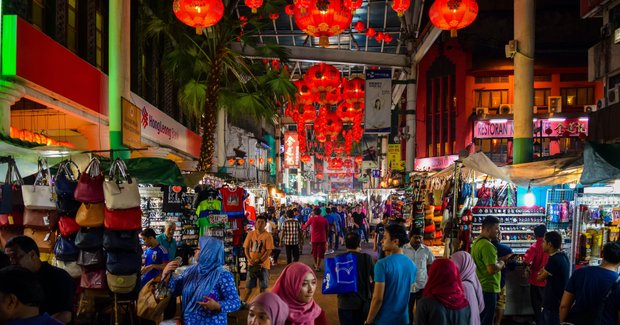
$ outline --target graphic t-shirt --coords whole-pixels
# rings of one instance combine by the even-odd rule
[[[551,274],[547,279],[547,283],[544,290],[543,303],[543,308],[558,311],[563,293],[569,278],[569,274],[570,264],[567,255],[563,252],[557,252],[556,254],[549,256],[548,261],[544,269]]]
[[[490,275],[487,270],[487,265],[493,265],[497,263],[497,248],[487,239],[479,236],[475,240],[472,246],[471,253],[474,262],[476,266],[476,274],[481,284],[483,291],[489,293],[500,293],[500,284],[501,276],[500,271]]]
[[[596,266],[588,266],[575,270],[569,280],[565,290],[575,295],[575,302],[571,309],[570,314],[577,314],[584,315],[585,319],[593,320],[600,304],[610,288],[615,284],[615,289],[606,301],[602,317],[600,324],[617,324],[618,311],[620,308],[620,285],[615,283],[618,273]]]
[[[169,261],[168,252],[160,245],[155,246],[157,247],[147,249],[145,255],[146,255],[145,260],[145,266],[154,265],[162,265]],[[160,275],[162,271],[160,270],[153,269],[142,275],[141,283],[143,287],[150,280]]]
[[[219,190],[222,201],[222,211],[226,213],[230,217],[244,217],[244,201],[248,194],[243,188],[239,187],[232,189],[229,187],[223,187]]]
[[[211,215],[216,214],[221,214],[222,207],[222,203],[220,200],[216,199],[207,199],[209,200],[204,200],[199,203],[196,209],[196,215],[197,215],[201,218],[205,218]]]
[[[248,233],[248,234],[243,245],[244,248],[248,248],[250,256],[248,257],[251,259],[260,259],[264,254],[268,250],[273,250],[274,248],[273,238],[271,234],[266,231],[259,233],[257,229]],[[266,269],[270,269],[271,264],[269,258],[265,258],[261,266]]]
[[[248,220],[255,221],[256,219],[256,208],[250,205],[246,205],[245,208],[245,214],[248,219]]]
[[[393,254],[378,260],[375,265],[374,274],[374,279],[376,283],[385,283],[385,287],[383,301],[382,305],[375,319],[376,324],[409,324],[408,307],[409,296],[412,286],[415,282],[417,269],[412,260],[402,254]]]

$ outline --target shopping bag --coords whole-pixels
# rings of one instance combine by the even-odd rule
[[[46,160],[39,160],[38,163],[39,168],[33,185],[22,185],[22,195],[25,207],[33,209],[45,209],[49,210],[56,209],[56,196],[50,171]]]
[[[80,227],[77,223],[74,218],[66,216],[63,216],[59,218],[58,225],[59,231],[61,235],[66,237],[76,235],[80,229]]]
[[[140,248],[139,236],[139,231],[135,230],[131,231],[120,231],[104,230],[103,246],[105,250],[112,252],[137,252]]]
[[[70,237],[58,236],[54,248],[54,252],[56,260],[68,262],[77,261],[80,251],[75,244],[75,237]]]
[[[37,229],[29,227],[24,227],[24,235],[29,237],[33,239],[36,243],[39,249],[40,253],[52,253],[54,247],[56,236],[54,231],[50,230],[45,230]]]
[[[138,273],[140,272],[142,261],[141,254],[134,252],[129,253],[123,252],[108,252],[106,262],[106,269],[113,274],[120,275],[128,275]]]
[[[0,228],[11,227],[23,227],[23,216],[24,210],[23,206],[20,207],[14,207],[11,212],[4,213],[0,214]]]
[[[106,280],[106,271],[102,269],[101,270],[87,271],[82,273],[80,283],[80,287],[87,289],[107,289]]]
[[[137,315],[142,318],[155,321],[161,320],[164,311],[167,306],[171,296],[170,294],[161,295],[160,292],[165,292],[166,283],[156,278],[149,281],[140,291],[137,303]]]
[[[76,215],[76,223],[82,227],[101,227],[104,222],[104,203],[82,203]]]
[[[325,259],[325,269],[322,286],[322,294],[334,294],[355,293],[358,291],[357,284],[357,257],[351,253],[341,255],[331,258]]]
[[[74,198],[78,201],[85,203],[96,203],[104,201],[103,186],[104,177],[100,168],[100,163],[97,158],[93,158],[79,178],[74,194]]]
[[[83,250],[94,250],[98,249],[102,247],[103,239],[103,228],[101,227],[91,228],[81,227],[79,231],[76,236],[75,243],[77,247]]]
[[[24,213],[23,221],[25,226],[42,229],[56,229],[58,224],[58,214],[56,210],[49,210],[37,209],[25,208]]]
[[[124,209],[128,209],[140,206],[140,197],[137,180],[129,175],[126,165],[119,157],[112,163],[108,177],[104,182],[104,192],[106,208],[110,210]]]
[[[141,219],[142,215],[142,211],[140,207],[136,207],[128,209],[118,210],[110,210],[105,206],[104,213],[104,227],[109,230],[140,230],[142,226]]]
[[[106,272],[106,278],[109,289],[114,293],[120,294],[129,293],[133,291],[136,286],[138,277],[136,273],[128,275],[121,275],[111,274],[110,272]]]
[[[0,188],[0,214],[7,214],[12,212],[16,208],[19,210],[23,210],[23,200],[21,186],[23,185],[23,181],[14,160],[10,159],[8,162],[7,171],[4,184]]]

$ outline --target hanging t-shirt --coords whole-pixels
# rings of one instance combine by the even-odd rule
[[[164,193],[164,198],[162,206],[162,211],[167,212],[176,212],[181,211],[182,205],[182,196],[184,191],[184,187],[180,186],[163,186],[162,190]]]
[[[219,196],[219,191],[212,186],[200,185],[196,187],[195,186],[194,192],[195,190],[196,195],[194,195],[193,206],[195,208],[197,208],[200,202],[207,200],[217,199]]]
[[[208,200],[204,200],[199,203],[196,209],[196,215],[198,215],[200,219],[201,218],[206,218],[211,215],[216,214],[221,214],[222,204],[221,200],[215,199],[210,199]]]
[[[229,187],[225,186],[219,190],[220,196],[222,200],[222,212],[226,213],[230,217],[244,217],[244,201],[248,195],[246,191],[241,187],[237,187],[233,189]]]
[[[256,219],[256,208],[250,205],[246,205],[245,208],[245,214],[248,219],[248,220],[255,221]]]

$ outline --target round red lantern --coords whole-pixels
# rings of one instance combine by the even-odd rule
[[[410,0],[393,0],[391,8],[398,13],[397,14],[399,17],[403,16],[404,12],[410,7]]]
[[[256,13],[258,8],[259,8],[262,6],[263,2],[263,0],[245,0],[245,5],[251,8],[252,13]]]
[[[384,39],[384,33],[382,32],[378,32],[375,38],[377,42],[382,42]]]
[[[323,179],[324,176],[323,173],[320,172],[316,174],[316,178],[319,180]]]
[[[274,12],[269,14],[269,18],[272,20],[277,20],[279,18],[280,14],[278,12]]]
[[[349,169],[347,168],[352,168],[353,166],[353,161],[350,159],[345,159],[343,163],[343,167]]]
[[[255,161],[254,159],[249,159],[248,162],[250,165],[254,165]]]
[[[478,12],[478,3],[474,0],[436,0],[429,10],[429,16],[432,24],[441,29],[450,31],[452,37],[456,37],[456,31],[469,25],[476,19]]]
[[[369,27],[366,32],[367,37],[371,38],[375,36],[376,34],[376,30],[374,28],[370,27]]]
[[[224,11],[224,3],[220,0],[201,1],[199,0],[175,0],[173,3],[173,11],[178,19],[185,24],[195,28],[197,34],[202,34],[202,29],[215,25],[222,18]]]
[[[356,10],[360,8],[362,5],[363,0],[343,0],[345,8],[346,8],[349,10],[354,14]]]
[[[327,94],[340,88],[341,84],[341,79],[339,70],[333,66],[325,63],[320,63],[309,68],[304,77],[305,84],[313,93],[317,94],[316,99],[318,101],[323,101],[327,99]]]
[[[341,120],[346,123],[353,122],[354,118],[355,118],[356,112],[351,108],[350,104],[346,103],[342,103],[340,104],[339,104],[336,110],[336,113]]]
[[[342,122],[338,116],[333,112],[329,112],[325,117],[325,124],[324,126],[326,135],[335,136],[339,134],[342,129]]]
[[[296,96],[296,101],[298,104],[311,105],[314,101],[314,96],[310,88],[307,83],[304,79],[300,79],[295,81],[294,80],[294,84],[298,90]]]
[[[262,164],[264,163],[264,158],[259,158],[259,163]]]
[[[269,164],[273,163],[273,158],[272,157],[268,157],[267,159],[268,163],[271,163]]]
[[[240,165],[243,165],[245,163],[244,159],[238,159],[237,163]]]
[[[306,163],[310,162],[311,158],[311,156],[307,154],[305,154],[300,157],[301,162]]]
[[[234,165],[235,163],[235,159],[228,159],[229,166],[230,165]]]
[[[345,101],[350,104],[360,103],[364,103],[365,99],[365,80],[361,78],[357,77],[356,78],[352,78],[348,80],[345,79],[343,82],[343,92],[342,96]]]
[[[326,93],[324,97],[318,96],[315,98],[316,102],[322,105],[334,105],[341,101],[342,96],[341,95],[340,89],[336,89],[334,90]]]
[[[298,108],[298,112],[300,113],[298,118],[302,120],[300,121],[304,123],[309,123],[313,122],[316,118],[316,111],[314,106],[310,105],[299,105]]]
[[[314,37],[319,37],[319,45],[323,47],[329,45],[329,37],[339,35],[349,28],[352,20],[352,13],[343,5],[342,1],[334,0],[328,2],[324,0],[318,0],[315,5],[305,8],[309,9],[302,11],[303,7],[296,6],[294,17],[296,25],[305,33]],[[321,1],[323,1],[321,6]]]
[[[326,142],[327,138],[325,134],[321,133],[316,134],[316,137],[315,137],[318,142],[322,143]]]
[[[354,25],[355,30],[357,30],[359,32],[363,32],[365,29],[365,24],[361,21],[357,21]]]
[[[393,36],[390,34],[386,34],[388,33],[384,34],[384,42],[388,44],[392,42],[393,40]]]
[[[292,16],[294,13],[295,6],[292,4],[290,4],[285,7],[285,12],[288,16]]]
[[[356,156],[355,158],[355,162],[358,164],[362,164],[363,162],[363,157],[361,156]]]

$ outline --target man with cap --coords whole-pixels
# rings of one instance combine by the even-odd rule
[[[544,250],[544,237],[547,231],[546,227],[543,223],[534,228],[534,233],[536,240],[526,252],[523,261],[526,267],[525,271],[530,285],[530,297],[531,303],[534,313],[536,324],[543,324],[542,313],[543,292],[546,285],[546,280],[539,280],[537,276],[547,263],[548,259],[548,255]]]

